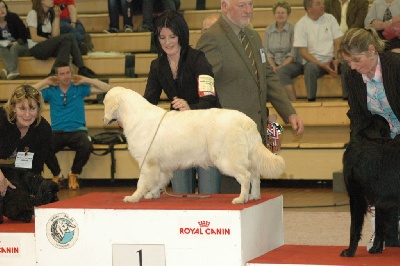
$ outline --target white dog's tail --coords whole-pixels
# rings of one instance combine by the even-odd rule
[[[256,147],[251,155],[251,159],[253,167],[257,169],[261,176],[268,178],[275,178],[281,175],[285,168],[285,163],[282,157],[274,154],[270,151],[261,143]]]

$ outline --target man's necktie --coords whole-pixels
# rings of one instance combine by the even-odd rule
[[[391,19],[392,19],[392,15],[390,10],[388,6],[384,14],[383,18],[383,22],[388,21]]]
[[[240,40],[243,46],[250,61],[252,65],[253,69],[254,72],[258,80],[258,72],[256,67],[253,53],[250,45],[249,40],[246,34],[241,30],[239,33]]]

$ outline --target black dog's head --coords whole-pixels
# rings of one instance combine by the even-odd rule
[[[34,202],[34,206],[38,206],[54,202],[57,202],[59,199],[57,195],[57,193],[59,190],[59,185],[54,182],[53,181],[44,179],[39,186],[38,190],[35,196]]]
[[[352,134],[352,138],[355,140],[365,139],[370,140],[386,139],[390,139],[390,128],[388,123],[386,119],[379,115],[376,114],[366,119],[359,124],[353,129]]]

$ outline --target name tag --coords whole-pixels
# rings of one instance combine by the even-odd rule
[[[28,152],[27,153],[23,152],[18,152],[16,157],[15,166],[15,167],[19,168],[32,169],[32,164],[34,153]]]
[[[264,48],[261,48],[260,51],[261,59],[262,63],[266,63],[266,56]]]

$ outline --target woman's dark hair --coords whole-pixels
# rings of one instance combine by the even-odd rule
[[[164,52],[161,47],[159,39],[160,33],[163,28],[167,28],[171,30],[178,38],[178,42],[181,47],[181,53],[185,53],[189,47],[189,29],[187,24],[182,15],[176,11],[171,10],[167,10],[162,13],[157,19],[154,27],[153,34],[153,39],[157,49],[158,56],[163,56]]]
[[[0,3],[3,3],[5,7],[7,14],[9,12],[8,7],[5,1],[4,0],[0,0]]]
[[[37,15],[37,19],[39,24],[43,24],[46,19],[47,18],[49,17],[49,13],[44,10],[41,0],[33,0],[32,3],[32,9],[36,11]]]

